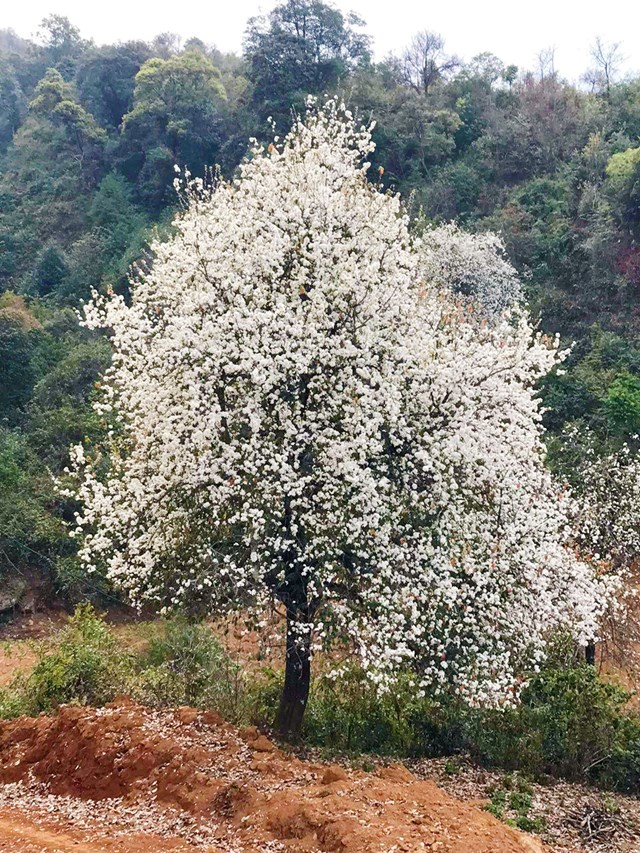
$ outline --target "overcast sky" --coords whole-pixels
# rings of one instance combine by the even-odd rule
[[[589,48],[597,34],[609,42],[621,42],[627,71],[640,71],[640,0],[622,0],[604,5],[588,0],[540,0],[525,2],[510,0],[441,0],[427,4],[426,0],[335,0],[334,4],[345,11],[353,10],[367,22],[367,33],[373,36],[375,56],[380,59],[390,52],[399,52],[415,32],[425,29],[441,33],[445,37],[448,50],[467,59],[483,51],[493,52],[504,61],[525,68],[535,68],[537,55],[542,48],[555,47],[556,67],[562,75],[576,80],[589,64]],[[233,0],[201,2],[197,0],[56,0],[4,0],[0,14],[0,28],[12,27],[20,36],[31,36],[44,16],[53,12],[67,16],[88,37],[100,44],[129,39],[148,39],[163,31],[175,32],[186,38],[195,35],[225,51],[240,51],[245,22],[251,16],[268,11],[275,3],[262,0]]]

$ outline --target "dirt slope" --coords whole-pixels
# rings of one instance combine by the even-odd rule
[[[454,799],[431,782],[418,780],[403,766],[384,767],[374,774],[345,771],[338,767],[303,762],[284,753],[254,729],[234,729],[212,713],[198,713],[188,707],[172,712],[154,712],[123,700],[101,710],[64,707],[56,717],[25,718],[0,724],[0,850],[21,853],[33,851],[146,851],[193,850],[217,853],[419,853],[424,850],[451,853],[537,853],[543,849],[539,842],[500,823],[484,811]]]

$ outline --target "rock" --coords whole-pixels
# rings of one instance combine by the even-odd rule
[[[21,599],[28,593],[28,585],[22,578],[15,576],[11,576],[0,579],[0,613],[17,608]]]
[[[330,784],[341,781],[348,781],[348,776],[344,769],[336,765],[332,765],[327,767],[322,777],[322,784]]]
[[[273,752],[276,748],[274,744],[264,735],[259,735],[256,739],[250,742],[250,745],[253,750],[259,752]]]
[[[402,783],[407,783],[415,781],[416,777],[404,766],[400,764],[396,764],[383,767],[379,769],[377,774],[380,778]]]

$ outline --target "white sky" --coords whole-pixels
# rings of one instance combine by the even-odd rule
[[[640,71],[640,1],[620,0],[604,5],[593,0],[464,0],[360,0],[334,0],[334,4],[345,11],[353,10],[367,22],[366,31],[373,36],[375,56],[381,58],[391,51],[399,52],[415,32],[425,29],[442,33],[448,50],[467,59],[482,51],[492,51],[506,63],[513,63],[523,68],[534,68],[539,50],[555,46],[556,69],[567,78],[576,80],[589,64],[589,47],[597,34],[609,42],[621,42],[627,71]],[[194,35],[223,50],[239,52],[246,21],[250,16],[268,11],[276,3],[268,0],[203,0],[69,0],[4,0],[0,6],[0,28],[11,27],[21,36],[32,36],[44,16],[55,12],[67,16],[81,30],[83,37],[91,37],[99,44],[138,38],[146,40],[163,31],[175,32],[186,38]]]

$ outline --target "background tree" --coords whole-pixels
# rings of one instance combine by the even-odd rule
[[[33,281],[33,271],[45,247],[67,248],[83,231],[92,192],[102,174],[106,134],[77,101],[72,86],[65,82],[58,71],[50,69],[36,86],[27,117],[14,138],[5,160],[0,182],[0,189],[4,202],[0,211],[0,240],[10,262],[0,267],[0,288],[27,290]],[[44,206],[47,210],[46,218],[39,215]]]
[[[253,84],[253,107],[262,119],[270,115],[288,125],[291,107],[301,108],[307,94],[320,94],[334,89],[349,71],[368,60],[370,38],[358,32],[365,23],[352,13],[345,16],[338,10],[320,0],[288,0],[273,9],[268,15],[249,19],[245,35],[244,53],[249,66],[249,77]]]
[[[41,22],[37,35],[41,45],[41,54],[47,66],[58,69],[66,80],[71,78],[75,71],[78,58],[89,45],[81,36],[79,29],[71,23],[67,17],[57,14],[53,14],[44,18]]]
[[[143,42],[129,42],[120,45],[95,48],[86,52],[82,57],[76,73],[76,83],[80,100],[87,110],[92,113],[98,123],[113,132],[118,130],[125,114],[129,113],[133,106],[135,78],[141,67],[151,56],[151,48]]]
[[[0,154],[4,153],[14,134],[20,126],[26,111],[27,104],[14,70],[11,64],[0,56]]]
[[[3,294],[0,298],[0,422],[14,426],[24,413],[24,407],[32,392],[36,374],[33,363],[33,354],[38,331],[41,327],[39,322],[28,310],[22,298],[9,294]]]
[[[591,85],[593,91],[597,91],[604,94],[608,99],[611,94],[611,87],[619,72],[623,59],[620,43],[607,43],[599,35],[591,48],[590,55],[595,65],[584,74],[585,81]]]
[[[206,165],[214,164],[220,141],[220,106],[226,97],[219,70],[199,50],[191,49],[185,53],[165,59],[155,58],[147,61],[136,75],[133,108],[123,119],[123,137],[121,149],[124,155],[122,168],[129,179],[138,181],[140,192],[151,207],[157,211],[171,190],[173,167],[177,164],[186,164],[197,173],[202,173]]]
[[[461,63],[457,57],[444,53],[445,43],[443,38],[439,34],[428,31],[422,31],[416,35],[402,56],[401,65],[401,72],[405,81],[417,91],[427,95],[436,83],[457,70]]]

